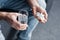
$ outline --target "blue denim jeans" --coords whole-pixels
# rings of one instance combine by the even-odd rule
[[[17,37],[17,40],[31,40],[32,33],[33,31],[36,27],[39,22],[38,21],[32,14],[31,10],[29,13],[31,13],[29,15],[28,22],[28,26],[27,30],[23,31],[20,31]],[[39,5],[45,9],[46,7],[46,5],[45,0],[38,0]]]
[[[0,29],[0,40],[5,40],[5,39]]]

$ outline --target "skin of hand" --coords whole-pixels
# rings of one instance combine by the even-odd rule
[[[21,15],[22,14],[11,12],[0,12],[0,19],[3,19],[11,24],[12,28],[16,29],[17,30],[26,30],[28,26],[27,24],[23,24],[18,21],[17,20],[17,16]]]
[[[37,0],[27,0],[28,3],[32,9],[32,10],[34,17],[38,19],[40,21],[38,22],[45,23],[46,23],[48,19],[48,15],[45,9],[44,9],[39,5]],[[37,12],[42,13],[44,16],[44,20],[43,20],[39,17],[37,16]]]

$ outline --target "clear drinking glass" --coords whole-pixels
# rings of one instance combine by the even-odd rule
[[[22,10],[24,9],[20,10],[19,13],[22,15],[18,16],[18,21],[24,24],[27,24],[28,22],[28,14],[27,10]]]

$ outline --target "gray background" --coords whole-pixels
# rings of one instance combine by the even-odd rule
[[[60,0],[54,0],[51,9],[48,13],[49,14],[49,19],[48,19],[48,22],[46,24],[41,24],[40,22],[37,26],[33,32],[33,34],[32,34],[32,40],[60,40]],[[7,35],[9,30],[9,28],[8,28],[10,25],[7,25],[8,23],[5,22],[5,21],[0,21],[0,23],[2,27],[2,31],[5,37],[7,37]],[[4,25],[3,25],[4,24]],[[8,27],[7,27],[8,26]]]

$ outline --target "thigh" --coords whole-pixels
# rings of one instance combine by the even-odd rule
[[[46,4],[45,0],[38,0],[39,5],[43,8],[46,9]]]
[[[27,28],[28,31],[26,32],[31,33],[33,31],[39,22],[38,21],[34,16],[30,16],[32,17],[29,17],[28,24],[28,30]]]

